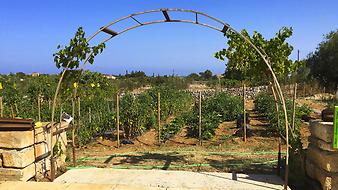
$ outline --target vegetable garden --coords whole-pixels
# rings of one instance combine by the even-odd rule
[[[312,111],[306,106],[297,106],[295,100],[285,99],[278,80],[296,82],[296,74],[303,65],[302,61],[292,61],[289,57],[294,48],[285,41],[292,35],[292,27],[282,27],[272,39],[266,39],[259,33],[255,31],[252,38],[246,30],[238,32],[222,21],[202,13],[190,10],[174,9],[161,9],[133,14],[102,27],[90,37],[86,38],[84,30],[80,27],[67,46],[57,46],[58,51],[53,55],[57,68],[62,69],[61,75],[44,75],[33,77],[22,75],[0,76],[1,117],[13,117],[32,118],[36,121],[52,121],[51,129],[53,133],[54,122],[60,119],[63,112],[71,113],[75,121],[72,125],[73,133],[67,134],[73,138],[73,166],[78,162],[87,166],[85,160],[104,161],[94,164],[99,167],[106,167],[113,159],[120,168],[160,168],[160,166],[147,167],[142,165],[144,159],[160,160],[165,161],[163,169],[169,169],[172,162],[183,165],[171,168],[197,167],[214,167],[217,171],[226,169],[230,166],[244,166],[237,171],[257,170],[257,166],[269,165],[270,170],[277,170],[281,176],[282,155],[281,147],[285,147],[285,189],[288,183],[289,166],[295,173],[290,177],[291,181],[296,174],[303,175],[302,165],[303,147],[301,141],[301,118]],[[217,30],[228,38],[228,46],[213,55],[220,60],[228,59],[227,69],[224,75],[231,80],[216,80],[208,70],[200,75],[194,74],[186,78],[174,77],[147,77],[141,72],[127,74],[117,80],[110,80],[101,74],[83,70],[87,63],[93,64],[95,57],[103,51],[110,39],[129,30],[144,25],[132,17],[151,12],[162,12],[165,17],[164,22],[171,22],[169,11],[195,13],[196,20],[187,23],[197,24]],[[220,91],[212,96],[195,96],[185,90],[191,78],[197,77],[208,79],[207,84],[214,87],[224,85],[242,86],[240,84],[270,84],[272,91],[263,93],[255,97],[254,103],[250,100],[245,101],[245,85],[243,89],[243,99]],[[111,30],[110,26],[129,17],[140,24],[123,30],[119,33]],[[146,137],[156,139],[157,143],[150,144],[143,152],[136,152],[142,145],[129,146]],[[250,135],[246,143],[246,111],[255,116]],[[235,121],[243,113],[243,138],[233,133],[236,129]],[[221,24],[221,29],[210,25],[197,22],[198,16],[204,16]],[[187,147],[195,150],[176,150],[182,142],[175,141],[178,137],[194,141]],[[90,41],[101,32],[111,36],[96,45],[91,46]],[[139,93],[133,93],[133,89],[143,86],[145,82],[151,83],[150,88]],[[87,147],[90,151],[100,146],[100,154],[110,154],[100,156],[86,152]],[[75,144],[80,152],[80,158],[75,160]],[[101,144],[115,150],[106,152]],[[141,164],[132,166],[125,166],[124,163]],[[249,102],[254,109],[249,109],[245,106]],[[154,147],[164,151],[160,153],[154,151]],[[54,179],[52,160],[51,179]],[[187,20],[173,20],[177,22],[187,22]],[[130,153],[126,153],[129,148],[134,151]],[[249,150],[249,154],[239,152]],[[159,23],[158,20],[147,24]],[[236,163],[229,159],[229,154],[233,159]],[[270,160],[278,155],[278,159]],[[132,76],[139,77],[134,80]],[[237,158],[238,155],[246,157]],[[257,143],[260,139],[262,143]]]

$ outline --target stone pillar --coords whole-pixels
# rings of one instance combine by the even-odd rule
[[[0,181],[26,181],[33,177],[44,177],[50,169],[50,132],[50,128],[45,126],[39,128],[22,131],[14,130],[0,130]],[[62,167],[65,163],[67,140],[66,131],[63,131],[59,134],[55,135],[53,138],[54,146],[57,139],[59,151],[56,153],[57,159],[56,163],[57,167]],[[63,129],[68,127],[68,123],[62,122],[60,128]]]
[[[314,180],[318,181],[321,185],[323,190],[338,190],[338,149],[332,149],[333,135],[333,122],[311,121],[310,124],[310,129],[311,135],[309,138],[310,143],[307,151],[306,162],[306,172],[309,177]]]

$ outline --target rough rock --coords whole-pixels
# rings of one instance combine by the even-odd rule
[[[36,171],[37,171],[36,175],[38,178],[42,178],[46,176],[50,170],[51,163],[50,160],[50,156],[45,158],[44,158],[36,163]]]
[[[7,168],[0,168],[0,181],[26,181],[35,176],[35,164],[31,164],[23,169]]]
[[[328,143],[334,142],[333,141],[333,122],[324,122],[316,120],[317,121],[314,121],[310,122],[310,128],[311,136],[315,137],[324,141]]]
[[[317,167],[314,163],[309,160],[307,160],[306,163],[306,171],[308,176],[313,179],[317,181],[321,184],[322,188],[322,189],[329,190],[334,190],[338,189],[338,173],[330,173]]]
[[[34,134],[33,131],[0,131],[0,147],[4,148],[21,149],[32,145],[33,143],[34,145],[34,138],[32,138]]]
[[[314,164],[320,168],[328,172],[331,172],[338,173],[338,152],[331,152],[325,151],[311,145],[310,145],[307,151],[307,158]]]
[[[6,167],[23,168],[34,162],[37,158],[45,157],[48,156],[49,150],[46,143],[40,143],[33,146],[31,146],[27,148],[20,150],[13,150],[3,151],[2,155],[3,161],[3,166]]]
[[[310,136],[309,139],[310,144],[314,146],[319,148],[320,149],[327,151],[334,152],[334,151],[338,151],[338,149],[333,149],[333,147],[332,143],[328,143],[322,140],[315,137]]]

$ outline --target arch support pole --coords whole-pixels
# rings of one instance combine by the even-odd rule
[[[285,100],[280,86],[276,76],[273,70],[272,70],[270,61],[266,53],[257,47],[247,38],[242,34],[234,29],[228,24],[216,18],[204,13],[193,10],[180,9],[174,8],[167,8],[165,9],[149,10],[128,15],[112,22],[101,28],[92,35],[87,38],[87,42],[91,41],[92,39],[100,33],[103,32],[109,35],[109,37],[100,43],[104,43],[108,41],[114,37],[126,32],[130,30],[138,27],[152,24],[172,22],[178,22],[194,24],[207,27],[225,34],[229,29],[237,34],[255,50],[262,58],[270,73],[272,77],[272,83],[276,89],[276,93],[282,104],[282,108],[284,113],[286,137],[286,164],[284,184],[284,189],[287,189],[288,179],[289,152],[289,140],[288,136],[289,130],[288,118],[286,110]],[[142,22],[136,19],[136,16],[151,13],[155,13],[158,12],[162,13],[165,18],[164,20],[157,20],[149,22]],[[114,31],[109,28],[113,25],[129,18],[135,20],[138,24],[122,30],[120,31]],[[64,76],[65,72],[68,68],[69,64],[68,65],[61,74],[54,97],[53,101],[52,114],[51,131],[53,131],[54,125],[54,117],[55,113],[56,101],[60,87],[61,82]],[[169,17],[169,12],[175,12],[179,12],[192,13],[195,18],[194,20],[176,20]],[[202,23],[198,21],[198,16],[202,16],[222,25],[224,28],[219,28],[206,23]],[[81,73],[83,73],[84,68],[89,60],[85,60],[83,64],[81,69]],[[51,158],[52,169],[54,169],[53,164],[53,160]],[[54,179],[53,172],[52,174],[52,180]]]

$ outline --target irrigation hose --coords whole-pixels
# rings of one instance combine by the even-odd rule
[[[114,166],[110,168],[113,169],[158,169],[167,168],[165,169],[174,168],[180,168],[199,167],[213,167],[218,166],[216,167],[234,166],[253,165],[267,165],[274,164],[278,162],[278,160],[273,160],[269,161],[261,162],[248,163],[250,164],[242,163],[234,163],[224,164],[218,163],[212,164],[206,163],[194,164],[174,165],[167,166],[159,165],[152,166],[146,165],[140,165],[126,166],[120,165],[122,166]],[[77,169],[81,169],[96,168],[98,167],[90,166],[79,166],[75,167],[67,167],[68,170]]]
[[[121,157],[134,155],[143,154],[172,154],[170,153],[182,155],[182,153],[198,153],[202,155],[278,155],[278,152],[267,152],[263,151],[259,152],[205,152],[193,151],[187,150],[189,151],[168,151],[144,152],[136,152],[118,153],[107,156],[101,157],[83,157],[78,159],[78,161],[97,160],[102,160],[114,157]],[[281,154],[285,154],[283,151]]]

